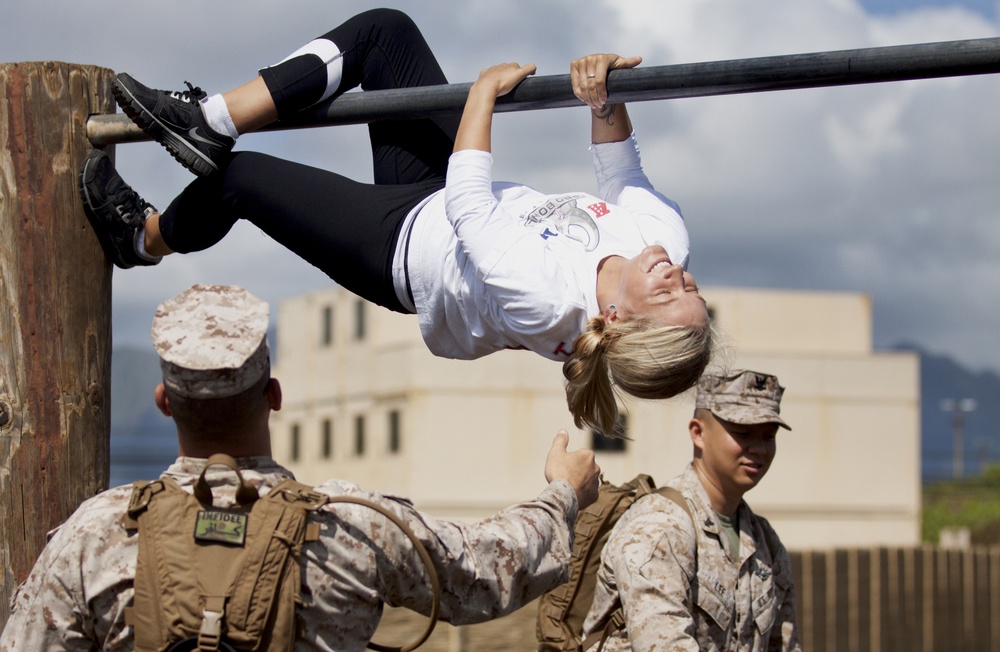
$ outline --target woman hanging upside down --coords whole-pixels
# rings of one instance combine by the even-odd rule
[[[617,389],[640,398],[669,398],[693,386],[711,358],[712,331],[706,306],[687,267],[689,238],[677,205],[653,189],[641,167],[636,139],[624,104],[607,104],[607,71],[639,65],[641,58],[596,53],[571,62],[573,93],[592,109],[592,154],[597,181],[597,197],[581,191],[546,195],[525,185],[492,181],[491,128],[495,101],[535,71],[535,66],[504,63],[483,70],[472,86],[462,116],[374,122],[369,127],[374,166],[374,184],[361,183],[324,170],[254,152],[232,151],[236,138],[357,86],[367,90],[447,84],[443,72],[414,23],[399,11],[379,9],[357,15],[234,90],[211,96],[194,87],[180,93],[148,89],[123,72],[117,77],[114,93],[124,112],[198,176],[161,214],[124,183],[106,153],[93,151],[81,170],[81,193],[88,216],[109,259],[120,268],[156,264],[164,254],[200,251],[220,241],[238,219],[245,219],[359,296],[395,311],[417,314],[424,343],[437,356],[470,360],[504,349],[528,349],[563,364],[568,404],[577,426],[588,425],[612,435],[618,418]]]

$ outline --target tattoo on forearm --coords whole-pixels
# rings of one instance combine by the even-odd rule
[[[593,112],[594,117],[598,119],[603,119],[608,126],[613,126],[615,123],[614,119],[615,109],[615,105],[606,105],[600,109]]]

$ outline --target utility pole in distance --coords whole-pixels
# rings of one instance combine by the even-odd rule
[[[940,406],[941,410],[952,413],[953,447],[953,478],[960,481],[964,476],[964,428],[965,414],[974,411],[977,407],[976,400],[968,398],[962,399],[945,399],[941,401]]]

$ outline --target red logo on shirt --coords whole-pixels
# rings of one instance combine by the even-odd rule
[[[553,354],[560,354],[568,356],[572,354],[572,351],[568,351],[564,349],[566,342],[560,342],[559,344],[553,352]]]
[[[595,217],[599,218],[609,213],[608,205],[604,202],[598,202],[587,207],[595,216]]]

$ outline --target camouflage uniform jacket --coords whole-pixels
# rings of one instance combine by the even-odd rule
[[[604,651],[698,650],[736,652],[800,649],[795,621],[792,574],[789,556],[768,521],[754,514],[744,501],[739,505],[740,561],[732,560],[706,493],[690,464],[685,472],[669,483],[683,494],[692,510],[694,523],[698,523],[697,541],[691,517],[670,500],[654,493],[637,501],[616,525],[602,553],[594,602],[584,626],[587,636],[615,609],[623,605],[627,625],[605,641]]]
[[[454,624],[478,622],[507,614],[566,580],[577,504],[575,493],[565,479],[552,483],[535,500],[511,507],[477,524],[464,524],[437,520],[420,513],[406,500],[366,492],[350,482],[333,480],[316,488],[330,495],[350,494],[376,501],[398,515],[422,541],[434,561],[442,586],[441,618]],[[125,486],[108,490],[85,502],[51,537],[31,573],[12,598],[12,613],[0,639],[0,652],[59,650],[132,650],[132,629],[124,624],[124,609],[132,600],[139,537],[128,534],[121,524],[132,489]],[[352,504],[332,504],[313,516],[320,524],[321,540],[305,543],[301,614],[306,627],[294,650],[363,650],[380,620],[383,602],[428,614],[432,598],[423,565],[411,542],[397,527],[372,509]],[[244,476],[264,493],[292,474],[266,457],[238,459]],[[204,460],[180,457],[165,473],[190,491],[203,468]],[[234,473],[216,466],[206,474],[210,485],[218,487],[216,505],[232,504],[236,481]]]

